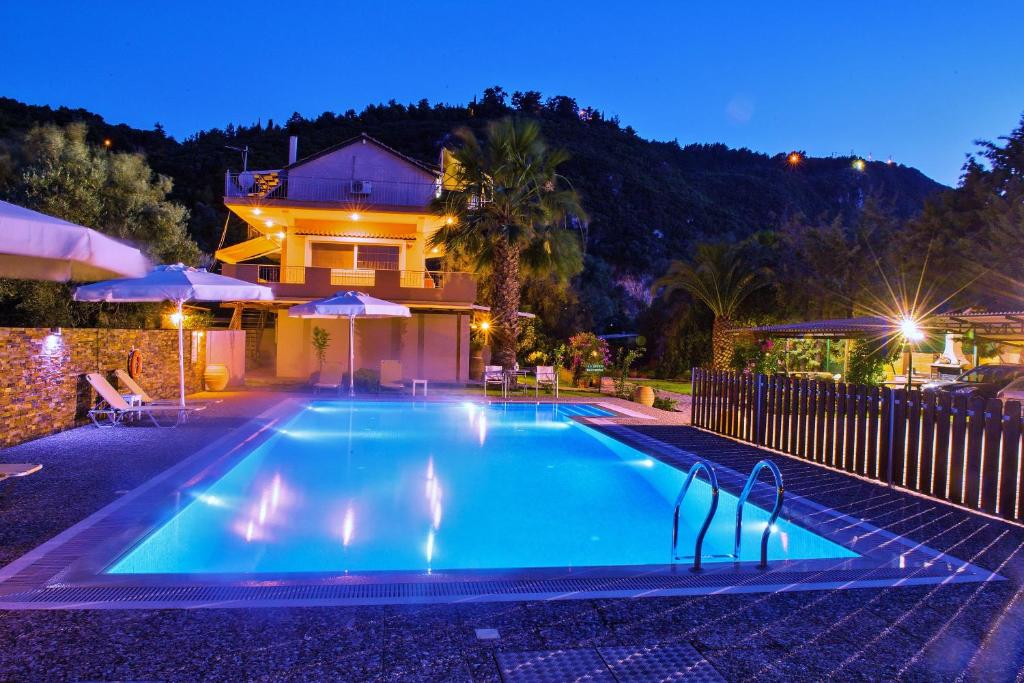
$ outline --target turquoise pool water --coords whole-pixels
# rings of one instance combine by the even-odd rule
[[[190,493],[176,514],[106,570],[114,574],[187,574],[335,572],[645,565],[669,563],[672,505],[686,474],[571,419],[572,415],[603,415],[602,409],[584,405],[423,403],[316,401],[305,408],[212,485]],[[769,559],[853,558],[855,553],[780,518],[769,546]],[[731,553],[736,498],[724,492],[703,551],[709,556]],[[692,552],[693,540],[709,504],[710,488],[701,480],[691,487],[681,525],[681,551]],[[748,505],[744,518],[743,560],[756,560],[767,512]]]

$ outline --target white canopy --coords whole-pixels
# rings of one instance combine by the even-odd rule
[[[78,287],[74,298],[79,301],[114,302],[258,301],[273,300],[273,293],[270,288],[183,265],[183,264],[157,266],[144,277],[116,279]]]
[[[375,298],[357,291],[343,291],[329,297],[290,307],[288,311],[289,317],[310,318],[349,318],[349,396],[354,395],[354,326],[356,318],[412,317],[409,308],[403,305]]]
[[[97,302],[156,302],[169,301],[177,303],[178,315],[176,325],[178,329],[180,407],[185,407],[185,395],[182,305],[187,301],[268,301],[274,298],[272,290],[267,287],[189,267],[182,264],[156,266],[146,277],[117,279],[78,287],[74,294],[75,300]]]
[[[0,276],[18,279],[61,281],[90,281],[119,276],[142,277],[151,266],[140,251],[91,229],[0,200]]]

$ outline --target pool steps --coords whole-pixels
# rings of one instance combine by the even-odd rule
[[[697,572],[701,570],[702,548],[704,538],[718,509],[719,495],[719,487],[717,475],[713,466],[708,460],[699,459],[689,469],[684,483],[675,501],[673,512],[671,558],[672,562],[682,559],[678,554],[679,522],[680,509],[692,482],[701,469],[706,473],[711,489],[711,499],[708,513],[696,537],[692,571]],[[743,509],[748,497],[761,471],[766,469],[772,474],[776,490],[775,503],[762,535],[759,568],[763,569],[767,568],[767,549],[769,537],[780,514],[784,499],[784,488],[781,472],[772,461],[766,459],[758,462],[752,470],[737,502],[736,511],[735,540],[732,556],[739,562]]]

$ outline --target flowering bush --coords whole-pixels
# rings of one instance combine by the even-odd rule
[[[611,355],[607,342],[591,332],[581,332],[569,338],[569,367],[572,372],[574,380],[578,385],[586,372],[587,365],[597,365],[606,366],[611,363]]]

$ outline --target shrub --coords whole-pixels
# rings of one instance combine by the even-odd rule
[[[368,368],[359,368],[355,373],[355,387],[357,391],[368,391],[366,392],[380,391],[381,385],[381,374],[375,370],[371,370]]]
[[[610,352],[607,342],[591,332],[581,332],[569,338],[569,357],[570,363],[569,367],[572,372],[574,382],[580,384],[585,374],[588,374],[586,369],[587,365],[599,365],[606,367],[611,361]]]
[[[654,400],[653,407],[659,409],[667,411],[674,411],[677,404],[677,400],[666,397],[656,396]]]

